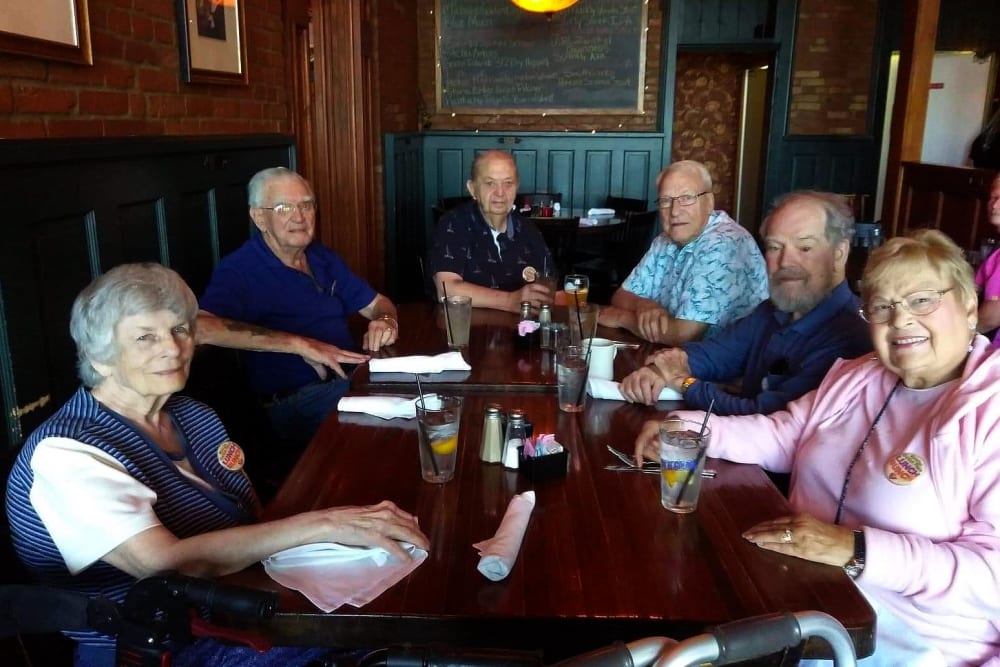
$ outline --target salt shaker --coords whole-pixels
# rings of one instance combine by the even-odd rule
[[[541,332],[540,337],[541,340],[540,345],[544,350],[550,348],[551,344],[551,307],[547,304],[541,306],[538,318]]]
[[[503,456],[503,463],[504,467],[517,470],[519,466],[518,457],[518,448],[523,446],[526,435],[525,423],[523,411],[519,409],[515,409],[510,412],[505,438],[505,442]]]
[[[522,301],[520,307],[520,317],[521,321],[531,320],[531,303],[528,301]]]
[[[480,449],[480,460],[486,463],[500,463],[502,459],[504,446],[503,439],[504,435],[502,425],[503,414],[499,405],[491,404],[486,407],[483,426],[482,439]]]

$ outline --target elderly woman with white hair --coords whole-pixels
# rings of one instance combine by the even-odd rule
[[[255,523],[260,504],[242,467],[243,455],[210,407],[174,393],[185,387],[195,343],[194,329],[198,306],[192,291],[174,271],[153,263],[118,266],[90,283],[73,302],[70,330],[77,347],[82,388],[28,438],[13,467],[8,484],[7,508],[15,549],[29,572],[45,584],[121,601],[136,579],[168,571],[209,578],[237,571],[286,548],[319,541],[380,546],[402,559],[409,557],[397,541],[428,547],[414,517],[387,501],[374,506],[330,508],[265,523]],[[174,655],[174,665],[241,664],[241,656],[254,657],[253,665],[299,665],[323,654],[323,650],[283,648],[256,657],[253,650],[200,640]],[[114,665],[114,640],[94,633],[77,634],[76,665]]]
[[[747,527],[743,537],[762,548],[820,563],[843,567],[870,601],[878,615],[875,653],[863,665],[963,665],[1000,664],[1000,427],[1000,401],[995,398],[1000,375],[1000,356],[985,337],[976,334],[977,302],[971,269],[957,246],[941,232],[928,230],[892,239],[872,253],[864,273],[861,313],[868,323],[876,355],[836,363],[816,389],[769,416],[713,417],[708,456],[761,465],[771,471],[792,472],[789,500],[795,514]],[[636,444],[636,457],[658,459],[658,421],[645,424]],[[703,413],[687,413],[681,415],[701,420]]]

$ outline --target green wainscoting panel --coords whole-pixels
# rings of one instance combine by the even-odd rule
[[[387,294],[396,301],[403,302],[423,299],[424,295],[417,258],[425,257],[433,234],[432,207],[443,197],[464,195],[471,164],[477,153],[494,148],[512,152],[518,166],[522,192],[561,192],[564,207],[583,209],[603,205],[608,194],[652,200],[655,196],[655,178],[669,157],[662,133],[635,133],[443,132],[385,135],[384,144],[386,159],[385,185],[387,276]]]
[[[179,271],[197,295],[202,292],[219,257],[230,252],[249,237],[251,226],[247,210],[246,183],[257,170],[278,165],[295,167],[293,138],[281,134],[224,138],[139,137],[118,139],[0,141],[0,191],[10,220],[0,252],[0,398],[4,414],[0,423],[0,444],[5,450],[21,445],[24,439],[77,389],[75,349],[68,331],[71,304],[81,289],[102,272],[123,262],[159,261]]]

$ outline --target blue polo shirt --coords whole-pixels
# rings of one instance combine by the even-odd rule
[[[872,344],[867,325],[858,314],[861,303],[843,281],[821,302],[801,319],[793,322],[791,314],[778,311],[770,300],[763,302],[749,315],[728,326],[713,338],[685,344],[691,375],[699,379],[685,392],[684,401],[694,409],[706,410],[714,398],[714,413],[721,415],[769,414],[785,408],[788,403],[816,388],[837,358],[851,359],[871,351]],[[734,395],[715,383],[742,377],[742,395]]]
[[[376,290],[354,274],[336,253],[314,241],[305,250],[312,276],[286,266],[268,248],[260,234],[255,232],[242,246],[222,259],[216,268],[199,304],[201,308],[218,316],[309,337],[349,350],[357,350],[348,328],[347,317],[369,305],[377,295]],[[318,379],[315,371],[299,355],[265,352],[245,352],[249,379],[255,391],[264,395],[291,391]]]
[[[530,266],[541,272],[545,266],[555,267],[541,232],[532,224],[514,213],[509,214],[506,231],[494,238],[492,230],[484,219],[477,203],[473,201],[448,211],[441,219],[437,227],[433,245],[428,255],[429,278],[442,271],[457,273],[464,281],[477,285],[507,291],[519,289],[525,285],[522,273],[525,267]]]

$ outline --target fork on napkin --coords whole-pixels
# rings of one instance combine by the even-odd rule
[[[416,355],[396,357],[374,358],[369,360],[369,372],[374,373],[410,373],[414,374],[433,373],[440,373],[446,371],[468,371],[472,368],[463,357],[460,351],[453,351],[432,356]]]
[[[602,399],[624,401],[625,399],[621,392],[619,382],[595,378],[589,378],[587,385],[587,391],[594,399]],[[657,400],[663,401],[668,400],[682,400],[681,394],[675,390],[669,387],[665,387],[660,393]]]
[[[378,547],[354,547],[333,543],[318,543],[299,546],[276,553],[263,561],[264,569],[272,579],[285,587],[300,591],[317,607],[325,612],[331,612],[346,603],[357,608],[373,600],[419,566],[427,558],[427,551],[404,542],[400,545],[413,557],[405,562],[392,557],[386,550]]]
[[[337,406],[338,412],[349,412],[369,414],[386,420],[399,417],[408,419],[416,417],[416,410],[415,406],[418,398],[409,398],[397,396],[345,396],[340,399]]]
[[[493,537],[472,545],[479,551],[481,558],[477,568],[484,576],[493,581],[500,581],[508,575],[516,561],[526,528],[535,504],[535,491],[527,491],[513,497],[496,533]]]

